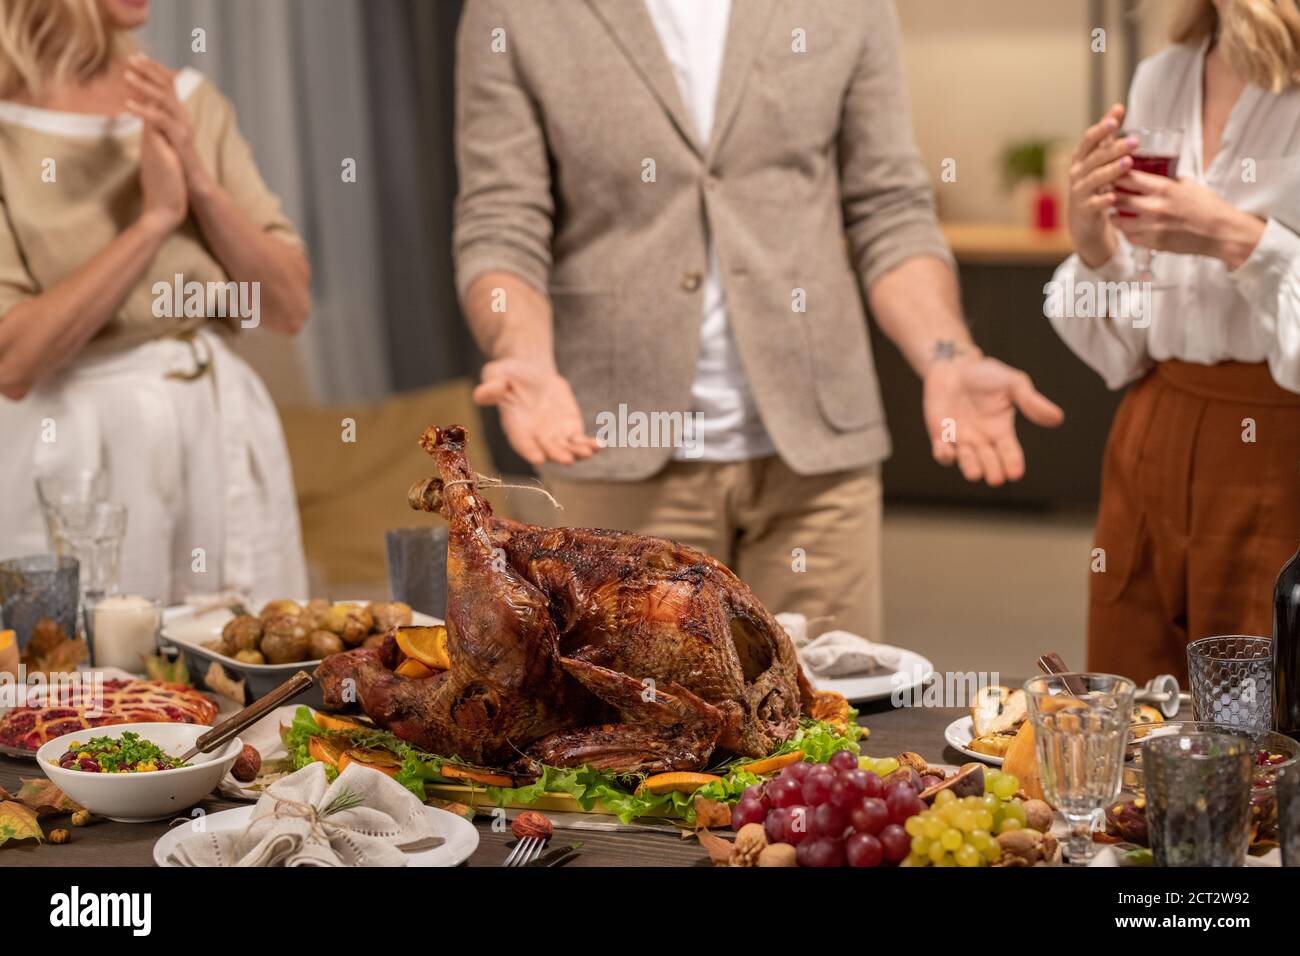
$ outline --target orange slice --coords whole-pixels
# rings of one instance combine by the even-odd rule
[[[789,753],[762,759],[739,765],[735,769],[742,770],[761,776],[772,774],[790,765],[803,760],[805,752],[797,750]]]
[[[430,667],[413,657],[408,657],[393,672],[399,676],[418,679],[431,676],[435,671]]]
[[[349,764],[356,763],[395,778],[401,767],[401,762],[392,754],[384,750],[368,749],[351,749],[342,754],[336,766],[341,773]]]
[[[450,668],[450,662],[448,654],[448,637],[447,628],[443,625],[424,626],[416,625],[398,627],[396,631],[396,641],[401,651],[408,657],[436,670],[446,670]]]
[[[353,731],[370,729],[348,718],[334,716],[318,712],[314,712],[313,716],[317,726],[326,731]]]
[[[315,760],[326,763],[332,766],[339,767],[340,761],[347,749],[347,742],[316,736],[309,739],[309,753]]]
[[[709,784],[720,781],[721,777],[712,774],[689,772],[668,772],[647,777],[638,788],[637,793],[663,794],[673,792],[691,793]]]
[[[462,780],[486,786],[511,787],[515,784],[513,778],[507,775],[478,769],[450,763],[444,763],[438,772],[443,778]]]

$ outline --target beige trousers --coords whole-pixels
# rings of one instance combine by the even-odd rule
[[[880,536],[881,520],[881,482],[879,465],[818,476],[798,476],[777,455],[743,462],[672,462],[653,478],[641,482],[551,480],[547,485],[565,509],[557,515],[556,524],[632,531],[678,541],[703,550],[733,569],[772,613],[798,612],[808,616],[813,634],[837,627],[879,641],[882,633]]]

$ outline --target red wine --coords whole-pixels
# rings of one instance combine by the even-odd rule
[[[1275,584],[1273,610],[1273,676],[1275,724],[1278,731],[1300,741],[1300,550],[1282,569]]]
[[[1178,156],[1134,153],[1130,156],[1133,162],[1133,170],[1150,174],[1163,176],[1169,178],[1175,178],[1178,161]],[[1124,189],[1116,186],[1116,192],[1134,196],[1134,191]],[[1136,213],[1119,211],[1117,215],[1130,218],[1135,217]]]

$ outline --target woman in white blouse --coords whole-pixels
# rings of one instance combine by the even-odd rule
[[[1271,582],[1300,537],[1300,11],[1297,0],[1193,0],[1174,28],[1175,45],[1139,64],[1127,109],[1118,105],[1084,135],[1071,168],[1069,227],[1077,252],[1056,271],[1054,289],[1074,290],[1065,303],[1119,301],[1115,316],[1071,308],[1049,309],[1054,327],[1073,351],[1116,389],[1134,383],[1117,413],[1106,451],[1090,588],[1089,667],[1147,678],[1161,672],[1185,673],[1185,642],[1212,634],[1269,634]],[[1183,130],[1176,179],[1133,170],[1137,139],[1117,134],[1150,126]],[[1156,288],[1134,285],[1136,250],[1155,250]],[[1091,284],[1095,296],[1088,301],[1079,292]]]

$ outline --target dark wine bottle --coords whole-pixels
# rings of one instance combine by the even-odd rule
[[[1300,550],[1282,569],[1275,584],[1273,611],[1273,678],[1275,723],[1279,731],[1300,741]]]

